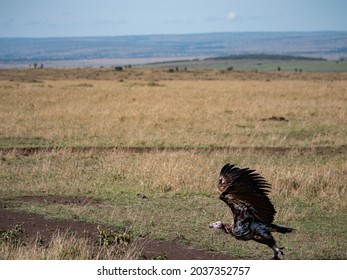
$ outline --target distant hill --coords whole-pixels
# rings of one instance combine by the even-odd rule
[[[221,33],[174,35],[123,36],[111,37],[50,38],[0,38],[0,67],[16,66],[20,65],[24,66],[34,63],[43,63],[48,66],[107,66],[116,64],[139,63],[185,59],[220,57],[229,57],[255,55],[295,56],[313,58],[338,60],[347,58],[347,32],[243,32],[239,33]]]

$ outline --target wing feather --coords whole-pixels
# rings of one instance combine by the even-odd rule
[[[234,165],[227,164],[221,169],[218,189],[220,190],[220,199],[224,201],[232,210],[236,208],[238,209],[242,208],[253,213],[254,217],[266,223],[271,223],[274,219],[276,212],[273,205],[269,199],[268,194],[270,191],[270,184],[259,174],[248,168],[239,168]]]

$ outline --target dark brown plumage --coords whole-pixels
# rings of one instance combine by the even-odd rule
[[[241,169],[227,163],[221,170],[219,178],[219,182],[217,188],[220,194],[219,198],[229,206],[232,212],[233,219],[231,224],[225,224],[219,221],[210,224],[210,227],[220,229],[227,233],[232,234],[236,239],[243,240],[253,240],[257,242],[265,244],[272,248],[274,252],[274,259],[278,259],[278,254],[283,254],[282,248],[278,248],[271,232],[289,233],[295,229],[279,225],[273,224],[274,217],[276,213],[275,209],[268,196],[271,186],[264,178],[253,170],[246,168]]]

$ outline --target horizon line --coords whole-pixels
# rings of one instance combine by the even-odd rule
[[[207,32],[185,33],[175,33],[141,34],[116,35],[87,35],[77,36],[79,35],[71,36],[12,36],[0,36],[0,39],[50,39],[83,38],[100,38],[121,37],[134,37],[157,36],[185,36],[196,35],[219,34],[234,34],[249,33],[247,34],[254,33],[273,33],[271,34],[278,33],[347,33],[347,30],[344,31],[340,30],[316,30],[312,31],[225,31]]]

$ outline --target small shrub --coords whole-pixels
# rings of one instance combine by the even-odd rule
[[[22,242],[20,235],[23,233],[22,226],[23,225],[16,225],[13,229],[9,230],[0,230],[0,244],[8,242],[8,243],[17,244],[21,244]]]
[[[127,245],[130,243],[131,239],[130,233],[126,231],[122,233],[117,232],[112,230],[103,228],[100,226],[97,227],[98,231],[98,242],[97,240],[98,245],[103,246],[118,245],[122,244]]]

